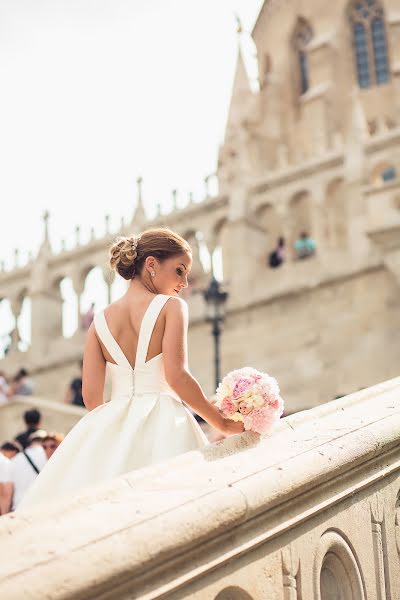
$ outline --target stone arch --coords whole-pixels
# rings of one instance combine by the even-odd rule
[[[388,161],[381,161],[373,167],[370,173],[369,180],[370,185],[374,187],[381,187],[390,182],[396,179],[398,175],[396,168],[393,164]]]
[[[272,248],[275,245],[279,237],[283,236],[283,225],[282,220],[275,207],[272,203],[267,202],[267,203],[260,205],[255,212],[255,217],[258,224],[266,231],[268,248]]]
[[[105,282],[102,268],[98,266],[92,266],[81,272],[85,274],[83,291],[80,298],[80,309],[82,314],[85,313],[94,303],[94,310],[97,311],[106,307],[108,303],[108,290],[106,282]]]
[[[185,230],[181,235],[190,245],[192,249],[193,263],[188,279],[188,286],[182,293],[182,297],[189,297],[196,289],[201,288],[204,282],[205,266],[207,264],[208,256],[207,248],[205,246],[203,233],[194,228],[190,228]]]
[[[332,248],[340,248],[345,242],[347,229],[346,210],[344,190],[344,182],[341,178],[331,181],[327,186],[325,196],[325,209],[324,214],[325,218],[324,229],[324,236],[328,246]]]
[[[365,600],[366,598],[364,578],[363,578],[357,557],[349,542],[343,534],[336,530],[328,530],[321,537],[314,557],[313,576],[314,596],[315,600],[330,600],[333,596],[343,600]]]
[[[308,190],[302,190],[293,195],[289,202],[290,236],[290,243],[291,248],[302,232],[305,232],[311,235],[313,234],[312,230],[311,213],[311,196]]]
[[[31,299],[29,296],[27,289],[26,292],[23,296],[21,304],[21,308],[20,313],[18,319],[18,329],[20,341],[17,348],[21,351],[27,351],[31,343],[31,330],[32,308]]]
[[[220,241],[220,237],[223,230],[226,227],[228,220],[226,216],[219,218],[214,224],[212,228],[212,236],[215,241]]]
[[[253,600],[253,596],[252,596],[247,592],[238,586],[229,586],[220,591],[217,595],[214,600]]]
[[[229,240],[225,239],[229,236],[228,220],[226,217],[222,217],[217,220],[212,229],[212,241],[213,247],[211,253],[211,268],[216,278],[220,280],[229,277],[229,269],[232,268],[228,249],[229,247]]]
[[[59,290],[61,303],[61,323],[62,335],[67,338],[72,337],[78,328],[78,298],[74,288],[73,281],[71,277],[67,275],[60,275],[54,282],[55,289]]]
[[[8,353],[11,348],[12,343],[11,332],[14,326],[15,322],[11,308],[11,304],[10,300],[6,297],[0,297],[0,358],[2,358]]]
[[[193,264],[188,280],[189,286],[184,295],[190,292],[191,288],[196,287],[201,284],[204,277],[205,270],[204,265],[206,251],[205,247],[203,234],[196,229],[192,228],[183,233],[182,237],[189,243],[192,249]]]

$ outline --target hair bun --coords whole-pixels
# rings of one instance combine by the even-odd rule
[[[140,236],[134,236],[126,237],[120,236],[110,248],[110,265],[113,270],[119,273],[124,279],[128,280],[132,279],[135,273],[135,263],[138,253],[138,245],[140,240]]]

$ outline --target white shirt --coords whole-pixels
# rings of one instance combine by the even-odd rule
[[[21,452],[11,459],[11,481],[13,482],[14,488],[12,510],[15,510],[27,491],[34,482],[37,476],[37,474],[24,454]],[[35,445],[31,447],[28,447],[25,451],[39,470],[40,472],[48,460],[44,450],[41,445]]]
[[[0,484],[3,483],[10,482],[11,480],[11,463],[10,459],[9,459],[0,452]]]

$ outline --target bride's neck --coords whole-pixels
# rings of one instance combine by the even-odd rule
[[[128,290],[127,294],[136,294],[142,292],[149,292],[153,294],[157,294],[158,293],[151,281],[149,283],[141,278],[136,278],[131,280]]]

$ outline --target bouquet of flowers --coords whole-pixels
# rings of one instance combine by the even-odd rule
[[[276,379],[253,368],[248,367],[236,370],[227,374],[219,385],[216,394],[216,405],[227,419],[244,422],[244,429],[262,434],[267,433],[282,414],[284,405]]]

